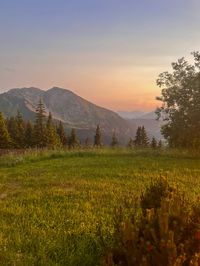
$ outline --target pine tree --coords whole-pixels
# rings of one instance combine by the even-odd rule
[[[145,148],[148,147],[149,143],[149,139],[148,139],[146,131],[144,127],[145,126],[142,126],[141,131],[142,146],[143,147]]]
[[[17,114],[15,118],[16,124],[16,130],[14,140],[16,144],[17,147],[20,148],[24,148],[25,144],[24,142],[25,134],[25,127],[22,115],[21,114],[18,109]]]
[[[41,98],[37,106],[36,111],[36,118],[34,128],[34,141],[36,146],[40,148],[45,147],[46,145],[46,136],[45,119],[45,110],[44,103],[43,105]]]
[[[157,147],[157,142],[154,136],[151,141],[151,147],[152,149],[156,149]]]
[[[51,113],[49,111],[49,114],[46,125],[46,137],[45,135],[46,139],[46,146],[50,148],[52,148],[60,146],[61,142],[60,143],[60,139],[56,131],[56,129],[53,123],[53,121]]]
[[[67,144],[67,138],[63,125],[61,121],[60,121],[58,126],[57,129],[57,134],[59,135],[60,139],[61,142],[63,146],[66,146]]]
[[[75,147],[79,146],[79,142],[77,138],[75,129],[73,128],[71,131],[71,133],[69,139],[69,148],[77,148]]]
[[[162,149],[163,145],[161,140],[159,140],[158,144],[158,148],[161,149]]]
[[[9,148],[10,146],[11,141],[7,128],[5,120],[1,112],[0,113],[0,149],[2,149]]]
[[[119,143],[115,132],[113,132],[111,144],[111,148],[112,146],[113,148],[119,145]]]
[[[96,132],[94,138],[94,146],[97,147],[101,147],[102,145],[102,137],[100,127],[101,126],[97,125]]]
[[[90,145],[90,141],[89,137],[86,137],[84,144],[85,144],[85,147],[89,147]]]
[[[128,142],[127,147],[131,149],[134,147],[135,143],[133,139],[131,137]]]
[[[34,136],[33,127],[30,121],[28,121],[26,125],[24,140],[26,149],[27,148],[32,148],[34,145],[34,140],[33,142]]]
[[[7,126],[8,130],[11,140],[11,142],[10,147],[15,148],[19,147],[18,146],[18,144],[16,140],[17,132],[17,123],[15,117],[9,117],[11,118],[7,119]]]
[[[137,128],[136,135],[134,142],[135,146],[138,147],[144,148],[148,147],[149,143],[149,142],[146,131],[143,125],[141,128],[140,126]]]
[[[139,126],[137,129],[135,138],[134,143],[136,147],[138,147],[142,145],[142,128]]]

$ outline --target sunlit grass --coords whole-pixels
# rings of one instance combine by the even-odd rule
[[[200,157],[185,152],[171,151],[131,151],[127,149],[100,149],[98,150],[56,151],[30,152],[24,155],[8,155],[0,158],[0,261],[5,265],[98,265],[99,258],[106,248],[112,241],[113,224],[112,220],[115,207],[121,205],[126,213],[128,213],[132,199],[140,194],[151,179],[162,175],[167,176],[170,182],[177,181],[181,188],[185,190],[190,198],[196,197],[200,191]]]

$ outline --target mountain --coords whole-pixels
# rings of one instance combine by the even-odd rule
[[[155,111],[150,112],[138,111],[129,112],[123,111],[119,111],[118,114],[122,117],[124,118],[135,126],[137,127],[142,126],[144,126],[147,132],[149,137],[152,138],[153,136],[157,138],[158,139],[162,139],[162,136],[160,130],[163,123],[162,121],[157,121]]]
[[[144,111],[129,111],[131,112],[125,111],[117,111],[117,112],[122,118],[127,119],[133,119],[138,118],[146,114]]]
[[[161,139],[163,138],[160,131],[163,124],[163,122],[162,121],[158,121],[155,119],[147,118],[140,118],[136,119],[132,119],[131,122],[138,127],[140,126],[144,126],[148,134],[149,138],[152,138],[153,136],[157,139]]]
[[[26,120],[34,120],[36,106],[41,98],[46,108],[47,116],[50,111],[53,117],[56,121],[61,120],[64,124],[67,132],[72,128],[76,129],[80,139],[83,141],[86,137],[90,138],[92,143],[94,134],[97,124],[99,124],[103,132],[104,140],[107,144],[110,140],[113,130],[114,130],[123,144],[131,137],[135,135],[136,126],[132,122],[124,120],[116,113],[107,109],[98,106],[82,98],[71,91],[62,88],[54,87],[46,91],[32,87],[30,88],[12,89],[7,92],[0,94],[0,111],[7,117],[16,115],[18,109]]]
[[[156,116],[155,111],[150,112],[146,113],[139,117],[137,118],[144,119],[149,119],[156,120]]]
[[[129,111],[131,112],[125,111],[117,111],[117,112],[122,118],[127,119],[156,119],[155,111],[150,112],[140,111]]]

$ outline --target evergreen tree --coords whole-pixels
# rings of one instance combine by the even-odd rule
[[[16,142],[17,130],[17,123],[15,117],[9,117],[11,118],[7,119],[7,126],[8,130],[11,140],[11,142],[10,147],[15,148],[19,147],[18,146],[18,143]]]
[[[138,147],[144,148],[148,147],[149,143],[149,142],[146,131],[143,125],[141,128],[140,126],[137,128],[136,135],[134,142],[135,146]]]
[[[136,147],[142,146],[142,128],[139,126],[137,129],[135,138],[134,143]]]
[[[41,98],[37,106],[36,111],[36,118],[34,128],[34,141],[36,146],[41,148],[46,146],[46,136],[45,119],[45,110],[44,103],[43,105]]]
[[[79,142],[77,138],[75,129],[73,128],[71,131],[71,133],[69,139],[69,148],[77,148],[75,147],[79,146]]]
[[[11,141],[7,128],[5,120],[1,112],[0,113],[0,149],[9,148],[10,146]]]
[[[142,141],[141,146],[145,148],[148,147],[149,143],[149,139],[148,139],[146,131],[144,127],[145,126],[142,126],[141,131],[141,143]]]
[[[60,121],[58,126],[57,129],[57,134],[59,135],[60,139],[62,145],[65,146],[67,145],[67,136],[66,136],[64,128],[62,122]]]
[[[119,143],[115,132],[113,132],[111,144],[111,147],[115,147],[119,145]]]
[[[25,135],[25,127],[23,119],[21,114],[18,109],[17,114],[15,118],[16,124],[16,129],[15,136],[13,136],[17,147],[19,148],[23,148],[25,145],[24,141]]]
[[[60,146],[61,142],[60,143],[60,139],[56,131],[56,129],[53,123],[53,121],[51,113],[49,111],[49,114],[46,125],[46,146],[52,148]]]
[[[100,127],[101,126],[97,125],[96,132],[94,138],[94,146],[97,147],[101,147],[102,145],[102,137]]]
[[[156,149],[157,147],[157,142],[154,136],[151,141],[151,147],[152,149]]]
[[[34,145],[34,140],[33,142],[34,136],[33,131],[33,127],[30,121],[28,121],[26,125],[24,140],[26,149],[27,148],[32,148]]]
[[[89,137],[86,137],[85,142],[85,147],[89,147],[90,146],[90,142]]]
[[[162,147],[163,145],[161,140],[159,140],[158,144],[158,148],[161,149],[162,149]]]
[[[133,139],[131,137],[128,142],[127,147],[131,149],[134,147],[134,143],[135,144]]]

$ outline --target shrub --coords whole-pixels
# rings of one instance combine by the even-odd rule
[[[116,265],[125,266],[184,266],[200,266],[200,203],[199,198],[195,203],[191,203],[179,189],[176,185],[170,186],[166,179],[160,178],[149,186],[141,197],[140,205],[142,210],[139,216],[135,214],[131,218],[124,222],[120,219],[114,218],[119,222],[115,224],[114,245],[110,251],[103,259],[102,266],[112,266]]]

